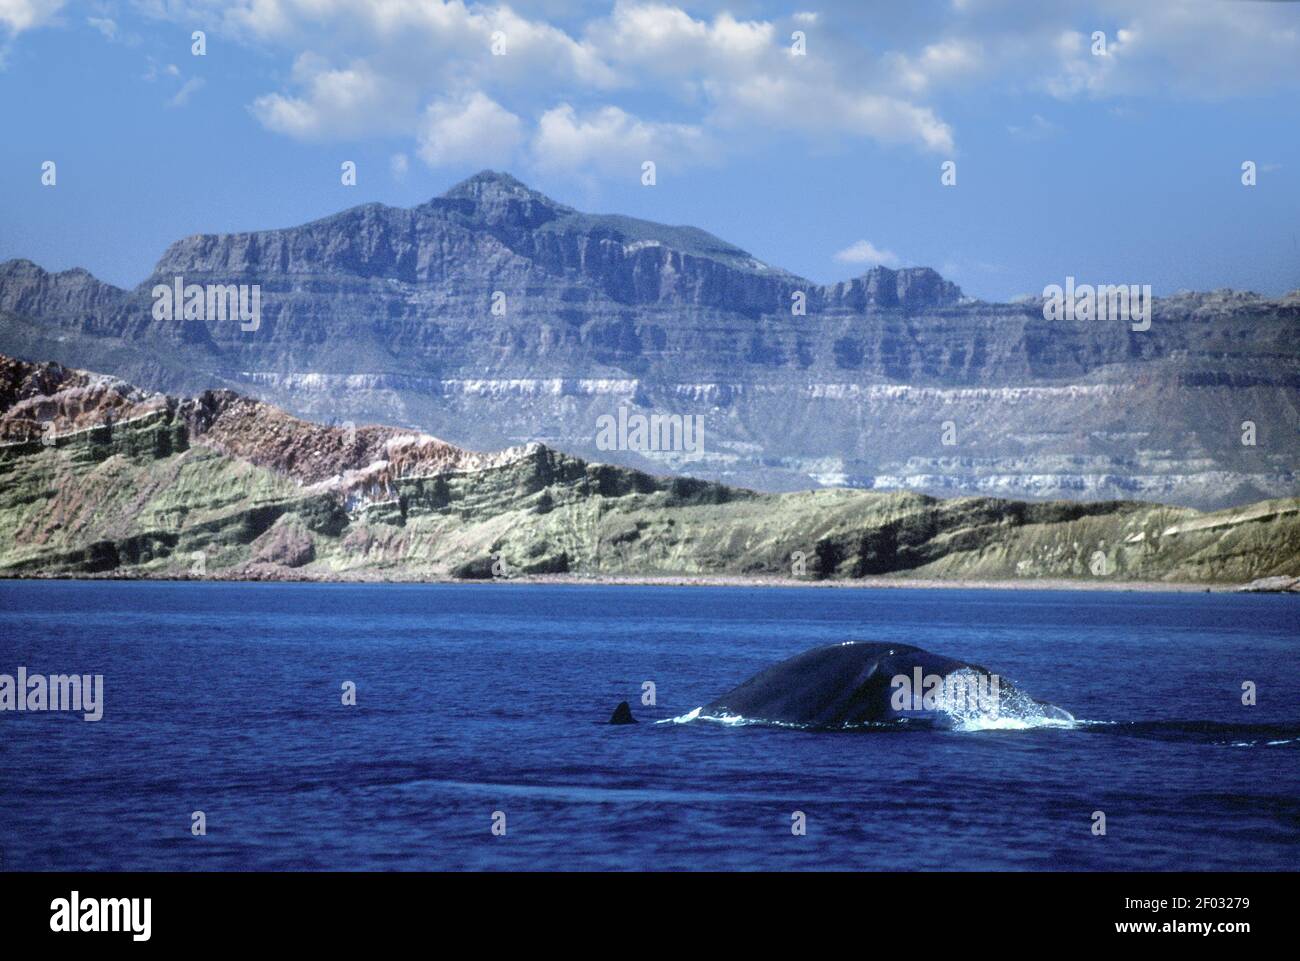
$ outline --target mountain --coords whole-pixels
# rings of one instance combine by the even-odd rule
[[[152,274],[131,291],[100,282],[82,269],[52,274],[25,260],[0,264],[0,350],[16,356],[102,370],[154,390],[180,393],[232,388],[312,419],[389,422],[482,450],[539,442],[577,456],[770,490],[839,486],[1026,498],[1149,499],[1208,509],[1297,493],[1300,292],[1272,300],[1241,292],[1188,293],[1155,300],[1149,331],[1135,331],[1124,321],[1047,321],[1040,300],[1000,305],[972,300],[930,268],[875,269],[845,282],[822,286],[781,270],[699,229],[577,212],[503,174],[485,172],[410,210],[369,203],[293,229],[187,237],[165,251]],[[152,290],[179,277],[187,284],[259,284],[262,310],[256,331],[229,320],[154,319]],[[598,422],[620,410],[703,417],[704,455],[599,449]]]
[[[1076,578],[1098,583],[1137,580],[1234,584],[1260,578],[1295,579],[1300,561],[1300,499],[1273,500],[1213,513],[1132,502],[1028,503],[978,497],[941,500],[918,494],[835,490],[765,494],[683,477],[657,477],[629,468],[585,462],[535,443],[485,455],[424,435],[381,426],[326,426],[303,421],[265,403],[222,389],[183,399],[146,391],[106,375],[0,357],[0,575],[424,580],[543,574],[796,576],[814,580],[900,577],[1008,579]]]

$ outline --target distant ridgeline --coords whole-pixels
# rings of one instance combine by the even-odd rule
[[[401,423],[483,451],[537,442],[576,456],[767,490],[836,486],[1041,499],[1138,498],[1209,509],[1295,495],[1300,446],[1294,399],[1300,384],[1300,293],[1275,300],[1231,290],[1157,298],[1135,277],[1066,278],[1046,296],[1009,304],[976,302],[930,268],[875,269],[846,281],[822,286],[782,270],[702,230],[574,211],[504,174],[485,172],[412,209],[366,204],[295,228],[189,237],[174,243],[138,287],[120,290],[80,270],[52,274],[22,259],[0,264],[0,351],[102,371],[174,395],[228,387],[316,420]],[[709,438],[699,451],[601,444],[601,424],[625,418],[680,417]]]
[[[936,499],[918,494],[834,490],[767,495],[686,477],[657,477],[625,467],[589,463],[536,444],[480,455],[426,436],[388,427],[316,425],[227,390],[179,399],[141,390],[114,378],[62,367],[0,358],[0,574],[7,576],[83,576],[356,579],[506,578],[525,574],[781,576],[815,580],[890,576],[997,579],[1077,578],[1095,582],[1150,580],[1231,583],[1295,573],[1300,552],[1300,498],[1273,500],[1213,513],[1141,503],[1027,503],[987,498]]]

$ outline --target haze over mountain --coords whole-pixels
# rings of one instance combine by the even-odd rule
[[[537,193],[506,174],[484,172],[411,210],[369,203],[296,228],[183,238],[164,252],[152,275],[131,291],[110,286],[79,270],[53,274],[21,259],[0,265],[0,351],[103,371],[152,389],[185,394],[215,387],[236,388],[307,417],[328,421],[385,422],[426,431],[466,448],[492,449],[538,441],[573,455],[775,490],[840,485],[1033,498],[1139,498],[1210,509],[1296,493],[1300,293],[1276,301],[1234,291],[1182,294],[1156,301],[1149,331],[1133,331],[1125,320],[1046,321],[1039,302],[994,304],[971,300],[930,268],[876,269],[841,283],[818,286],[695,228],[581,213]],[[597,450],[598,418],[620,409],[703,416],[704,456]],[[186,284],[260,284],[261,323],[245,332],[236,321],[155,320],[151,290],[180,276]],[[806,298],[806,315],[791,311],[797,297]],[[1080,277],[1080,284],[1123,279]]]

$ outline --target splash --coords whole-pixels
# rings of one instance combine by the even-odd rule
[[[801,729],[807,726],[780,722],[770,722],[759,719],[751,719],[740,715],[730,714],[716,715],[702,714],[703,707],[698,707],[687,713],[676,717],[660,720],[656,724],[685,724],[700,720],[732,727],[751,725],[758,725],[797,728]]]
[[[928,712],[934,726],[956,731],[1004,731],[1046,728],[1074,729],[1079,725],[1074,716],[1063,709],[1037,701],[1012,685],[995,685],[990,695],[986,694],[987,685],[980,687],[973,683],[982,677],[978,672],[967,669],[949,674],[949,679],[955,678],[967,682],[963,684],[944,684],[934,712]],[[971,696],[969,692],[980,690],[979,696]]]
[[[704,721],[728,727],[757,726],[786,728],[800,730],[811,730],[814,726],[808,725],[746,717],[735,714],[702,714],[703,708],[698,707],[687,713],[676,717],[660,720],[656,724],[685,724],[697,721]]]
[[[988,731],[1017,731],[1047,728],[1074,729],[1085,724],[1063,709],[1037,701],[1010,685],[994,686],[990,697],[988,685],[982,686],[957,684],[944,686],[931,709],[908,711],[893,719],[827,727],[746,717],[738,714],[706,714],[703,707],[697,707],[684,714],[661,720],[655,723],[678,725],[704,721],[731,727],[755,725],[810,730],[866,730],[935,729],[963,732]],[[984,676],[974,671],[953,672],[964,676],[960,680],[972,681]],[[967,696],[968,691],[984,691],[980,696]]]

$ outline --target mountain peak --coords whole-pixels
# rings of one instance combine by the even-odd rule
[[[465,207],[472,208],[472,217],[481,222],[495,226],[535,228],[563,213],[571,212],[569,208],[530,188],[508,173],[484,170],[454,186],[432,203],[451,203],[466,212]]]
[[[549,206],[560,206],[544,195],[532,189],[508,173],[485,169],[458,183],[443,194],[443,199],[469,199],[481,202],[502,201],[508,200],[541,202]]]

